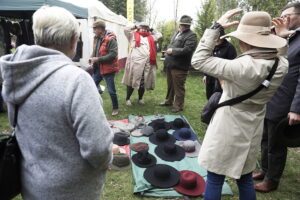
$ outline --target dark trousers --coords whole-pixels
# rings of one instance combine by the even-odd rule
[[[264,123],[263,138],[262,136],[261,147],[261,161],[262,171],[265,175],[265,181],[275,184],[278,184],[282,175],[286,163],[287,153],[287,147],[286,147],[278,140],[277,140],[275,128],[278,123],[267,119],[265,119]]]
[[[2,91],[2,84],[0,84],[0,113],[5,111],[3,109],[3,104]]]
[[[168,68],[166,69],[167,83],[167,92],[165,104],[173,104],[173,107],[177,109],[183,109],[184,104],[185,92],[185,84],[188,73],[188,71],[186,71],[175,69]]]

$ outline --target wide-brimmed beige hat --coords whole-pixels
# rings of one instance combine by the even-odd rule
[[[272,26],[271,16],[266,12],[256,11],[252,11],[254,12],[249,12],[244,15],[241,20],[236,31],[230,33],[220,38],[222,39],[228,37],[234,37],[246,43],[256,47],[267,48],[279,48],[283,47],[287,44],[286,40],[282,38],[271,33],[271,24]]]

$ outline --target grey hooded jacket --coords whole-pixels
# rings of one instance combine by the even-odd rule
[[[16,135],[22,154],[21,174],[22,178],[22,195],[25,200],[57,199],[70,200],[95,200],[99,198],[105,177],[105,172],[111,159],[112,133],[102,108],[102,101],[91,77],[83,70],[73,65],[72,61],[61,52],[38,46],[31,46],[21,45],[14,54],[1,57],[0,62],[0,70],[4,81],[2,94],[4,99],[8,104],[10,122],[13,122],[14,104],[20,104],[16,131]]]

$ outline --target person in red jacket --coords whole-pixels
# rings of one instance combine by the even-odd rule
[[[118,48],[117,44],[116,35],[110,31],[106,29],[106,24],[102,21],[96,21],[93,25],[93,30],[95,35],[93,48],[93,52],[92,56],[94,56],[89,59],[89,63],[93,65],[94,71],[93,78],[97,87],[103,78],[105,80],[112,102],[112,108],[113,106],[112,114],[113,116],[118,115],[119,111],[118,106],[118,101],[116,89],[114,80],[116,72],[119,70],[118,63]]]

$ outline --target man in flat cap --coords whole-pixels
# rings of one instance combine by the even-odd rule
[[[191,60],[193,53],[196,48],[197,42],[197,38],[195,32],[191,31],[190,27],[192,23],[192,19],[189,15],[184,15],[180,18],[179,25],[179,29],[174,35],[167,49],[164,64],[166,68],[167,82],[167,93],[165,101],[162,103],[160,103],[160,106],[172,106],[173,104],[173,109],[170,111],[175,113],[183,110],[185,94],[185,84],[188,73],[188,71],[191,66]]]
[[[103,78],[106,82],[107,86],[112,102],[112,115],[114,116],[119,114],[118,106],[118,101],[117,94],[115,86],[114,77],[115,79],[115,73],[119,71],[118,60],[118,48],[117,44],[116,35],[110,31],[106,29],[105,22],[101,21],[96,21],[93,25],[93,29],[95,36],[94,41],[92,58],[89,59],[89,63],[93,65],[94,71],[93,78],[95,82],[97,87]]]

